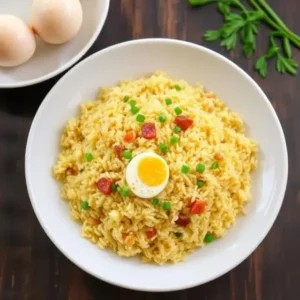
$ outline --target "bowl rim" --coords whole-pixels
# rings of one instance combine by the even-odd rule
[[[284,198],[286,190],[288,175],[288,152],[284,133],[278,117],[271,103],[259,85],[241,68],[233,62],[224,56],[206,47],[190,42],[168,38],[146,38],[142,39],[132,40],[113,45],[97,52],[86,58],[66,73],[53,87],[49,92],[40,106],[32,122],[27,141],[25,153],[25,177],[30,201],[36,216],[41,226],[51,241],[64,256],[81,269],[96,278],[119,287],[140,291],[155,292],[169,292],[192,288],[209,282],[222,276],[232,270],[250,256],[266,237],[273,225],[280,211]],[[207,53],[220,59],[235,69],[251,83],[261,95],[264,102],[265,101],[275,121],[279,134],[280,143],[283,148],[283,155],[282,159],[284,167],[281,184],[280,194],[277,194],[278,201],[276,202],[276,206],[272,214],[270,214],[266,225],[253,245],[244,251],[243,255],[227,267],[202,281],[193,280],[188,284],[185,283],[179,286],[152,288],[148,288],[145,286],[137,286],[133,284],[123,284],[111,279],[109,280],[102,276],[88,269],[84,265],[77,261],[70,255],[57,243],[54,235],[48,231],[47,226],[44,222],[37,208],[37,204],[34,198],[30,178],[29,155],[33,142],[34,134],[40,114],[42,113],[46,105],[50,100],[54,89],[58,86],[62,86],[65,79],[78,69],[86,62],[95,58],[103,53],[130,45],[139,44],[147,44],[156,43],[165,43],[172,44],[176,46],[180,46],[190,47]]]
[[[82,58],[91,47],[96,40],[100,33],[106,21],[109,10],[110,4],[110,0],[105,0],[105,8],[101,19],[98,23],[97,27],[95,31],[84,47],[81,49],[79,53],[66,63],[55,70],[44,75],[33,79],[21,81],[17,83],[9,83],[1,84],[0,82],[0,88],[4,89],[13,88],[18,88],[35,85],[35,84],[43,82],[56,76],[63,72],[71,67]]]

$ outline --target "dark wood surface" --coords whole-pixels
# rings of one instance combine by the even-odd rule
[[[65,258],[51,242],[41,228],[33,212],[27,193],[24,174],[24,157],[26,141],[31,123],[37,109],[45,96],[61,76],[38,85],[21,89],[7,90],[0,90],[0,250],[0,299],[8,300],[19,299],[37,300],[70,299],[123,299],[128,300],[157,299],[188,300],[192,299],[215,300],[300,300],[300,116],[300,77],[279,76],[271,67],[268,79],[262,79],[252,71],[253,61],[245,59],[239,51],[227,53],[215,43],[209,44],[203,43],[202,36],[205,30],[218,27],[221,23],[221,18],[212,7],[194,10],[189,7],[186,0],[111,0],[111,5],[107,21],[100,36],[87,55],[111,45],[127,40],[150,37],[168,37],[181,39],[205,45],[227,56],[253,76],[268,96],[278,114],[286,136],[289,153],[290,169],[286,196],[280,213],[273,227],[263,242],[250,257],[229,273],[207,284],[185,291],[158,294],[132,291],[112,286],[96,279],[82,271]],[[273,7],[287,22],[291,28],[300,33],[300,0],[269,0]],[[266,46],[266,36],[263,28],[263,33],[259,36],[257,56],[264,53]],[[300,62],[300,51],[295,51],[295,57]]]

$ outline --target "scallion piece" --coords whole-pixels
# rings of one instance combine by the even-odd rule
[[[90,153],[86,153],[85,158],[85,160],[89,162],[93,160],[93,154],[89,152]]]
[[[170,142],[171,144],[175,144],[178,143],[179,139],[179,138],[175,136],[171,136],[170,138]]]
[[[129,101],[129,105],[132,107],[135,106],[136,102],[136,101],[132,99],[132,100]]]
[[[158,118],[159,122],[164,123],[167,119],[167,118],[164,114],[160,114]]]
[[[210,243],[214,241],[215,239],[215,238],[212,234],[208,233],[207,233],[204,239],[205,244],[206,243]]]
[[[140,123],[143,123],[145,120],[145,116],[141,114],[138,114],[136,117],[136,121]]]
[[[205,182],[206,181],[201,180],[197,180],[197,186],[200,188],[204,186]]]
[[[162,206],[164,210],[169,211],[171,210],[171,203],[169,202],[163,202]]]
[[[152,203],[154,206],[158,206],[159,204],[160,203],[158,198],[154,198],[152,199]]]
[[[174,233],[177,238],[180,238],[183,234],[180,232],[176,232]]]
[[[181,91],[181,87],[177,84],[175,84],[174,87],[175,90],[176,88],[176,91]]]
[[[112,192],[116,192],[118,188],[118,185],[114,183],[112,185]]]
[[[219,166],[218,161],[217,163],[216,161],[212,163],[211,168],[212,169],[214,170],[218,168]]]
[[[196,170],[197,172],[201,172],[201,173],[205,171],[205,165],[200,163],[198,165],[197,163]]]
[[[182,109],[180,107],[176,107],[174,110],[176,114],[177,115],[183,114],[182,113]]]
[[[126,197],[130,195],[130,189],[126,186],[122,186],[124,187],[120,187],[119,190],[120,194],[122,197]]]
[[[159,145],[159,147],[162,153],[165,153],[163,154],[167,153],[168,149],[168,146],[166,144],[162,143]]]
[[[134,113],[134,115],[138,113],[140,109],[139,108],[135,106],[131,106],[131,111],[133,115]]]
[[[166,105],[171,105],[172,103],[172,99],[170,98],[166,98],[165,101]]]
[[[125,150],[123,153],[123,158],[127,159],[131,159],[132,157],[132,152],[129,150]]]
[[[173,130],[175,133],[180,133],[181,132],[181,128],[179,126],[175,126]]]
[[[190,167],[188,165],[184,164],[181,169],[181,171],[184,175],[185,174],[189,173],[190,169]]]
[[[81,201],[81,209],[86,210],[89,208],[89,205],[87,201]]]

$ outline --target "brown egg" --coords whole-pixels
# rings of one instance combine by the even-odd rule
[[[69,41],[75,37],[81,28],[83,16],[81,4],[79,0],[54,0],[50,1],[46,0],[33,0],[31,16],[31,24],[32,28],[37,35],[44,41],[51,44],[61,44]]]
[[[36,47],[36,43],[35,38],[33,33],[27,25],[22,20],[15,16],[11,15],[0,15],[0,67],[12,67],[20,65],[24,63],[30,59],[33,55],[35,51]]]

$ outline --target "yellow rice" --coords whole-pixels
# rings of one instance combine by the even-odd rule
[[[118,86],[101,88],[97,100],[81,104],[79,116],[68,121],[61,139],[61,151],[56,164],[53,169],[54,177],[62,183],[61,197],[69,202],[72,218],[82,223],[82,235],[102,249],[108,248],[122,256],[128,257],[140,255],[145,262],[154,262],[159,264],[180,262],[194,249],[205,245],[204,238],[208,232],[218,238],[223,237],[236,220],[237,215],[244,213],[244,207],[250,199],[251,180],[250,174],[257,166],[256,152],[258,147],[254,141],[245,136],[243,122],[240,116],[232,111],[211,92],[206,92],[201,85],[193,87],[183,80],[173,80],[163,73],[157,72],[150,77],[123,81]],[[165,212],[161,206],[153,206],[151,199],[142,199],[132,195],[123,199],[118,192],[106,196],[99,192],[95,183],[101,176],[114,179],[119,186],[126,186],[125,173],[127,162],[116,157],[113,146],[123,144],[124,133],[131,128],[139,134],[141,125],[130,111],[130,105],[123,100],[127,95],[134,99],[148,122],[155,123],[157,134],[156,140],[137,139],[133,144],[126,144],[126,148],[132,150],[134,156],[150,149],[163,156],[170,168],[170,179],[165,189],[157,198],[171,202],[172,208],[170,212]],[[186,227],[181,227],[175,224],[179,212],[195,197],[205,199],[207,203],[205,212],[199,215],[192,215],[190,224]],[[179,105],[184,114],[190,116],[194,121],[193,127],[180,134],[180,142],[171,146],[168,141],[173,133],[175,113],[173,109]],[[210,168],[217,152],[224,157],[215,171]],[[144,232],[150,228],[156,228],[157,234],[154,238],[149,240]],[[199,162],[206,164],[206,170],[200,174],[194,170]],[[165,142],[169,147],[167,154],[161,154],[158,145]],[[188,164],[191,169],[189,174],[181,174],[182,164]],[[167,121],[163,124],[157,121],[157,116],[162,113],[167,116]],[[207,183],[201,188],[197,188],[196,182],[199,177]],[[88,162],[84,159],[87,152],[93,153],[94,160]],[[85,210],[81,208],[81,201],[88,201],[89,209]],[[171,98],[174,103],[168,106],[165,103],[165,98]],[[173,88],[176,83],[181,87],[180,92]],[[183,233],[181,237],[176,237],[175,232]]]

